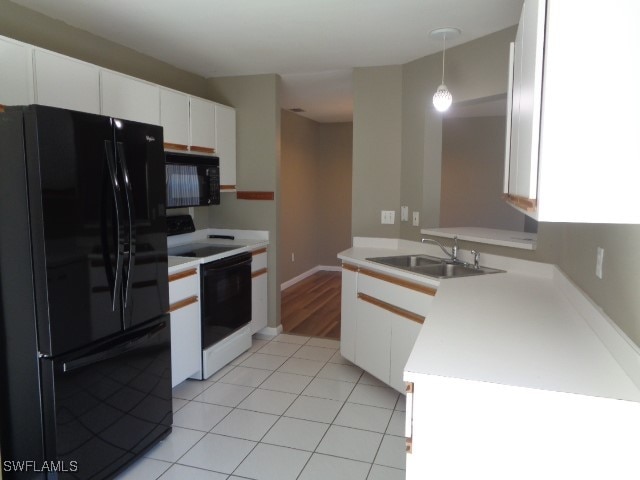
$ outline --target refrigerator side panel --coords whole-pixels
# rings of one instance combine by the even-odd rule
[[[120,332],[122,328],[120,298],[116,285],[118,260],[123,258],[121,249],[123,230],[120,225],[122,213],[118,207],[118,185],[112,181],[108,159],[113,150],[112,129],[108,118],[95,115],[47,107],[35,106],[33,138],[27,140],[30,210],[36,280],[37,315],[40,336],[39,341],[41,353],[54,356],[71,351]]]
[[[149,321],[168,311],[168,275],[166,229],[166,194],[165,167],[163,145],[163,131],[161,127],[133,122],[120,120],[115,122],[116,150],[123,175],[122,179],[125,201],[129,222],[126,238],[128,253],[125,262],[123,285],[125,327],[130,328]]]
[[[28,207],[22,111],[10,109],[7,113],[0,114],[0,151],[2,155],[2,174],[0,178],[0,276],[0,386],[0,446],[3,461],[27,461],[43,462],[44,458],[42,422],[42,408],[40,400],[37,338],[33,285],[31,245]],[[43,473],[21,473],[19,478],[43,478]],[[9,480],[18,476],[15,471],[3,471],[3,479]]]

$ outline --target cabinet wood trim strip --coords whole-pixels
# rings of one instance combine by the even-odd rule
[[[197,275],[197,270],[198,269],[195,268],[191,269],[179,272],[169,275],[168,280],[170,282],[179,280],[190,276]]]
[[[353,272],[357,272],[359,271],[359,267],[356,266],[351,264],[346,263],[342,263],[342,268]]]
[[[264,253],[268,252],[266,246],[265,248],[261,248],[253,251],[251,253],[252,256],[255,256]]]
[[[423,324],[425,320],[425,317],[406,310],[362,293],[358,293],[358,299],[366,302],[388,311],[394,314],[415,322],[421,324]]]
[[[1,104],[0,105],[0,113],[5,111],[5,106]]]
[[[374,271],[366,269],[359,269],[359,273],[366,275],[397,285],[432,296],[436,296],[437,290],[434,288],[423,285],[418,284],[381,273]]]
[[[519,196],[508,194],[504,194],[503,199],[507,202],[512,204],[527,211],[533,211],[537,210],[537,200]]]
[[[406,445],[405,443],[406,453],[412,454],[412,439],[411,437],[407,437],[408,438],[405,438]]]
[[[274,192],[266,191],[237,191],[237,199],[250,200],[274,200],[275,197]]]
[[[183,151],[188,151],[189,147],[186,145],[181,144],[169,143],[165,142],[164,145],[164,149]]]
[[[169,313],[173,312],[177,310],[198,302],[198,296],[192,296],[182,300],[174,303],[170,305],[169,309]]]
[[[267,268],[263,268],[252,272],[251,277],[252,279],[267,273]]]
[[[213,154],[215,153],[215,149],[213,148],[196,146],[192,146],[188,149],[191,151],[207,154]]]
[[[221,191],[228,190],[234,190],[236,189],[236,185],[220,185],[220,189]]]

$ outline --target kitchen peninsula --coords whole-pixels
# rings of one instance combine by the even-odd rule
[[[343,327],[342,354],[368,371],[368,356],[360,357],[358,337],[367,334],[368,322],[388,321],[392,362],[394,335],[403,319],[399,314],[379,315],[360,299],[363,280],[372,271],[386,276],[390,286],[407,281],[437,289],[405,364],[403,380],[407,382],[407,478],[539,478],[636,478],[634,433],[640,429],[640,351],[556,266],[483,254],[481,264],[502,269],[505,273],[438,280],[368,261],[373,257],[412,254],[440,255],[438,247],[403,240],[355,238],[353,247],[337,255],[343,262]],[[385,298],[383,302],[415,313],[415,307],[399,298]],[[460,252],[462,260],[471,261],[470,252]],[[381,379],[394,386],[394,379]]]

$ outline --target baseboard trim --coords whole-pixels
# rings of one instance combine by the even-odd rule
[[[260,339],[270,340],[281,333],[282,333],[283,329],[281,324],[276,327],[266,327],[255,333],[254,336],[255,338]]]
[[[337,266],[327,266],[319,265],[281,284],[281,292],[307,278],[312,275],[320,271],[341,271],[341,267]]]

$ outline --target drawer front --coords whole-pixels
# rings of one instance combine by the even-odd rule
[[[172,304],[192,296],[199,296],[200,292],[200,286],[198,268],[191,268],[186,270],[170,274],[169,277],[169,303]]]
[[[263,269],[267,269],[267,256],[266,249],[259,249],[252,253],[252,263],[251,270],[252,272]]]
[[[358,289],[358,293],[362,293],[380,300],[389,304],[419,315],[426,317],[435,294],[435,289],[423,285],[411,283],[407,281],[364,269],[360,269],[357,283]]]

